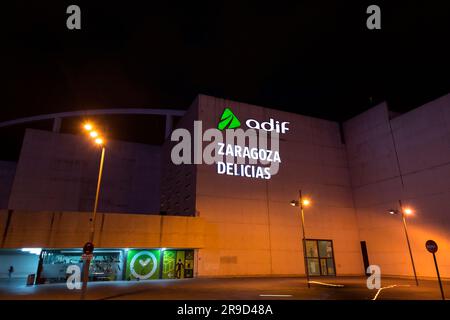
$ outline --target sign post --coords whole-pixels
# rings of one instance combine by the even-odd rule
[[[304,261],[305,267],[305,272],[307,281],[307,285],[309,289],[310,287],[309,273],[308,264],[307,253],[306,242],[305,227],[305,223],[303,205],[302,191],[300,189],[299,191],[299,203],[301,212],[302,228],[302,232],[303,240],[302,238],[303,246]]]
[[[438,250],[438,246],[436,242],[432,240],[428,240],[425,245],[427,250],[434,255],[433,256],[433,257],[436,270],[439,284],[441,293],[442,299],[445,300],[445,298],[439,271],[437,262],[435,254]]]
[[[82,284],[81,299],[84,301],[87,288],[87,284],[89,277],[89,269],[90,263],[93,257],[94,246],[92,242],[88,242],[84,245],[83,249],[82,260],[84,260],[82,278]]]

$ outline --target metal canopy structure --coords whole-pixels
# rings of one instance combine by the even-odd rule
[[[118,109],[100,109],[55,113],[28,117],[11,120],[0,123],[0,128],[21,124],[47,120],[53,120],[53,132],[60,132],[61,122],[63,118],[86,116],[109,115],[161,115],[165,116],[165,137],[167,138],[171,132],[173,127],[173,116],[182,116],[185,114],[185,110],[162,109],[129,108],[128,108],[122,108]]]

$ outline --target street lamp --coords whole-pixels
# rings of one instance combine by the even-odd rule
[[[408,234],[407,226],[406,221],[406,216],[411,215],[414,211],[410,208],[403,208],[403,206],[401,200],[399,200],[399,205],[400,209],[401,210],[393,209],[388,210],[389,214],[394,215],[401,214],[403,223],[404,230],[407,242],[410,257],[413,270],[416,284],[417,287],[419,285],[416,272],[412,251]]]
[[[310,203],[311,203],[309,199],[305,199],[302,197],[302,193],[300,189],[299,192],[299,196],[298,200],[292,200],[289,205],[296,207],[300,207],[302,226],[302,232],[303,252],[304,258],[305,272],[307,280],[307,285],[310,289],[309,272],[307,263],[306,248],[306,242],[305,227],[304,214],[304,210],[303,208],[310,205]]]
[[[105,153],[105,147],[104,140],[99,133],[99,132],[94,130],[94,125],[87,123],[83,125],[84,130],[89,133],[90,138],[94,139],[93,142],[102,148],[98,175],[96,191],[94,206],[92,214],[90,220],[90,231],[89,242],[93,243],[94,239],[95,225],[95,221],[97,212],[99,195],[101,183],[103,168]],[[89,268],[92,256],[87,254],[84,265],[83,272],[82,300],[84,298],[87,287],[87,285],[89,274]]]

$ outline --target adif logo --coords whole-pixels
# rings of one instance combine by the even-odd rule
[[[265,122],[259,123],[258,121],[254,119],[250,119],[246,121],[246,124],[249,128],[261,130],[261,129],[269,132],[274,131],[277,133],[285,133],[290,129],[286,126],[290,123],[289,122],[285,122],[275,121],[274,119],[270,118],[270,120]]]
[[[241,124],[239,120],[234,114],[231,110],[230,108],[225,108],[225,109],[222,114],[220,121],[218,125],[218,129],[222,131],[225,129],[232,129],[239,128]]]

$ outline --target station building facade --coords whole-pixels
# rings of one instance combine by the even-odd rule
[[[341,124],[334,122],[199,94],[173,131],[183,129],[190,134],[190,141],[200,143],[203,150],[212,141],[204,141],[203,131],[218,126],[227,107],[238,121],[241,129],[253,128],[257,131],[285,124],[285,130],[279,130],[279,170],[269,178],[223,170],[218,165],[195,161],[195,147],[190,153],[192,164],[174,164],[172,151],[181,141],[172,134],[160,147],[116,140],[108,143],[94,241],[96,248],[90,280],[122,280],[166,278],[238,276],[296,276],[305,274],[305,264],[312,276],[364,275],[369,264],[380,265],[382,275],[413,276],[412,267],[401,219],[398,215],[389,215],[389,210],[398,208],[398,201],[413,209],[413,214],[407,217],[409,236],[418,277],[435,277],[433,260],[424,243],[431,238],[439,244],[437,256],[442,277],[450,278],[450,101],[450,94],[404,114],[393,114],[384,102]],[[99,152],[81,136],[27,129],[18,163],[1,162],[0,221],[2,236],[0,257],[2,270],[13,263],[18,250],[24,254],[39,249],[30,272],[36,273],[37,283],[64,281],[66,266],[80,262],[81,248],[89,237],[88,223],[94,199]],[[300,210],[289,203],[298,198],[299,189],[312,203],[305,209],[306,261],[303,253]]]

